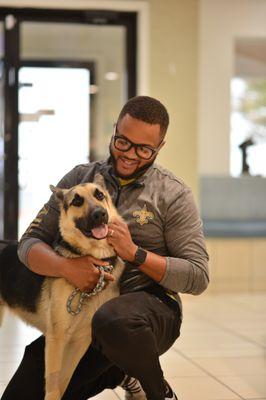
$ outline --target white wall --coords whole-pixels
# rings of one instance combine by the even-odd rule
[[[266,0],[201,0],[200,7],[200,26],[199,33],[200,37],[199,54],[199,99],[198,126],[199,144],[198,149],[199,171],[200,175],[229,175],[230,137],[230,82],[235,67],[234,42],[235,37],[266,37]]]

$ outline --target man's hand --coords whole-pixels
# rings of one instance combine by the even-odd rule
[[[132,262],[135,258],[135,254],[137,250],[138,246],[136,246],[132,240],[130,232],[127,224],[123,221],[117,219],[108,225],[108,237],[107,239],[109,244],[114,248],[116,252],[123,260]]]
[[[66,258],[62,260],[62,276],[72,285],[82,291],[89,291],[94,289],[99,279],[100,273],[99,269],[94,266],[96,265],[101,266],[105,266],[109,265],[108,262],[103,261],[90,256],[76,258],[70,259]],[[110,281],[114,281],[114,277],[109,273],[105,272],[104,274],[104,278],[107,283]]]

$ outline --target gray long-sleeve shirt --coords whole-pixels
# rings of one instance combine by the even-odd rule
[[[69,188],[79,183],[92,182],[95,174],[100,173],[104,176],[107,188],[119,212],[128,224],[134,243],[143,248],[167,258],[167,267],[166,272],[160,283],[164,288],[174,293],[177,300],[181,303],[178,292],[197,295],[205,290],[209,282],[208,265],[208,257],[205,246],[201,220],[190,189],[181,180],[176,178],[172,173],[160,166],[154,164],[139,178],[131,184],[121,187],[112,173],[112,164],[107,160],[77,166],[71,171],[57,185],[62,188]],[[58,232],[58,225],[59,209],[53,194],[19,241],[18,257],[24,264],[28,265],[27,255],[32,245],[41,240],[52,246]],[[122,293],[138,290],[152,284],[152,279],[133,266],[128,264],[121,279],[120,288]]]

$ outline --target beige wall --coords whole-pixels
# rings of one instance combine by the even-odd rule
[[[145,53],[140,51],[142,58],[147,58],[146,63],[147,72],[146,77],[149,81],[146,86],[147,89],[140,89],[138,94],[149,94],[162,100],[166,105],[170,113],[171,121],[166,145],[159,157],[159,162],[184,179],[193,189],[197,193],[197,95],[197,41],[198,19],[198,0],[143,0],[139,2],[128,0],[119,3],[125,7],[134,8],[134,4],[149,4],[148,18],[143,24],[148,27],[148,37],[140,38],[140,46],[146,45],[148,40],[151,48],[145,47]],[[98,2],[65,0],[44,1],[38,0],[0,0],[0,5],[19,6],[30,5],[36,7],[40,6],[89,8],[90,3],[97,3],[98,7],[102,4],[112,7],[113,3],[117,7],[118,1],[106,1],[96,0]],[[145,67],[139,67],[139,77],[143,81],[145,74]],[[141,87],[145,88],[144,81]],[[141,16],[146,18],[146,14]]]
[[[251,292],[258,291],[266,291],[266,238],[207,238],[207,247],[210,257],[209,268],[210,266],[210,285],[208,289],[211,292],[236,292],[247,291]]]
[[[200,0],[200,6],[199,53],[200,51],[199,65],[199,173],[203,175],[229,175],[230,161],[230,81],[234,74],[235,65],[234,44],[235,38],[266,37],[266,0]]]
[[[170,125],[167,139],[167,143],[160,156],[159,161],[174,172],[192,186],[195,193],[197,189],[197,91],[197,72],[198,10],[198,0],[150,0],[150,47],[151,51],[150,64],[150,90],[152,95],[161,99],[167,105],[170,115]]]

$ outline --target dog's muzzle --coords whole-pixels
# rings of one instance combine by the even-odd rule
[[[99,240],[106,238],[108,233],[108,225],[107,227],[108,219],[108,214],[107,210],[102,207],[95,207],[88,216],[76,219],[75,222],[76,226],[86,237],[93,238]]]

